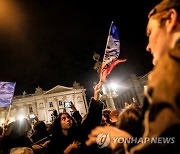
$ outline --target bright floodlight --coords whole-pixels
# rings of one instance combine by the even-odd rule
[[[110,83],[109,85],[112,90],[117,90],[118,86],[116,83]]]
[[[22,121],[25,117],[24,115],[19,115],[18,118],[18,120]]]

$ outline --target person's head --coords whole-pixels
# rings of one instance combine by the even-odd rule
[[[64,113],[60,115],[60,124],[63,130],[64,129],[70,129],[72,126],[73,122],[72,118],[69,114],[65,113]]]
[[[52,124],[46,124],[46,129],[47,131],[51,131]]]
[[[35,127],[33,127],[36,132],[43,132],[47,131],[46,125],[43,121],[39,121],[35,123],[34,126]]]
[[[56,117],[58,116],[57,110],[54,109],[53,112],[53,116]]]
[[[116,110],[113,110],[111,111],[109,117],[110,115],[110,119],[111,125],[114,125],[115,127],[117,120],[118,122],[118,116],[119,118],[120,111],[115,109]]]
[[[129,106],[130,103],[129,102],[125,102],[124,104],[124,108],[125,107]]]
[[[121,112],[119,116],[118,121],[116,124],[117,128],[127,131],[129,133],[134,137],[140,137],[142,134],[142,116],[140,108],[139,110],[138,110],[132,106],[131,106],[127,108],[126,108]]]
[[[102,112],[102,117],[101,126],[106,126],[110,125],[110,115],[109,117],[111,110],[109,109],[104,109]]]
[[[59,115],[55,120],[52,126],[52,133],[56,133],[54,134],[61,132],[58,130],[64,131],[62,130],[67,130],[69,131],[75,127],[76,125],[76,123],[72,116],[71,116],[67,113],[60,113]]]
[[[173,48],[176,42],[180,35],[180,0],[162,0],[162,2],[161,2],[154,7],[150,12],[148,18],[149,16],[149,19],[147,27],[147,35],[149,38],[149,42],[146,49],[148,51],[153,55],[153,64],[156,65],[158,61],[164,53]]]

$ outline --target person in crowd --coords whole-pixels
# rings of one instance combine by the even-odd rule
[[[153,8],[150,12],[148,17],[149,19],[147,26],[147,35],[149,38],[149,42],[147,46],[147,51],[151,52],[153,56],[153,63],[155,66],[150,74],[149,73],[147,88],[145,92],[145,98],[143,108],[144,122],[144,130],[143,139],[148,138],[149,140],[145,142],[139,144],[133,147],[129,150],[127,150],[127,153],[136,154],[146,153],[147,154],[157,154],[161,153],[165,154],[174,153],[180,153],[179,145],[180,145],[179,131],[180,127],[180,109],[179,105],[180,99],[180,37],[180,0],[163,0]],[[92,131],[92,133],[88,136],[90,137],[86,144],[89,145],[95,142],[94,138],[99,133],[106,130],[102,128],[97,129]],[[116,136],[122,136],[126,137],[126,131],[118,130],[114,130],[109,128],[109,132]],[[155,143],[150,141],[153,138],[159,138],[161,142]],[[172,141],[169,143],[165,142],[162,138],[167,138]],[[114,144],[110,144],[111,147],[115,148]]]
[[[46,129],[51,135],[52,127],[52,123],[46,123]]]
[[[115,126],[116,126],[116,124],[118,121],[118,119],[120,112],[118,109],[115,109],[111,111],[109,115],[110,119],[110,125]]]
[[[71,153],[86,153],[88,152],[84,151],[85,147],[85,141],[88,137],[88,135],[92,129],[99,125],[100,125],[101,120],[102,116],[103,102],[99,100],[99,92],[101,89],[101,82],[100,82],[95,86],[94,91],[94,95],[91,99],[89,110],[86,118],[83,122],[82,124],[78,125],[77,124],[73,117],[67,113],[60,113],[58,117],[55,120],[52,127],[52,137],[49,144],[48,143],[47,152],[49,154],[54,153],[52,154]]]
[[[58,113],[56,109],[53,109],[52,112],[51,116],[51,120],[52,122],[58,117]]]
[[[4,132],[2,139],[2,154],[17,153],[21,151],[27,151],[27,154],[32,154],[34,153],[32,149],[32,143],[29,137],[29,133],[31,130],[31,126],[30,122],[26,119],[21,119],[23,120],[18,120],[12,123]]]
[[[140,138],[143,132],[142,125],[142,115],[141,108],[138,109],[133,106],[129,106],[128,108],[124,108],[118,115],[118,120],[116,120],[116,126],[112,125],[110,125],[107,127],[97,127],[92,131],[91,136],[93,133],[94,137],[90,136],[90,139],[85,143],[89,144],[89,142],[92,142],[94,145],[94,143],[100,141],[96,137],[96,135],[99,136],[99,134],[103,133],[103,134],[107,133],[111,136],[109,137],[119,138],[117,137],[122,138],[122,137],[130,139],[134,137],[135,138]],[[115,142],[115,139],[111,138],[110,141],[111,150],[108,150],[109,153],[118,153],[123,154],[125,153],[124,144],[118,144],[118,148]],[[132,142],[132,145],[131,143],[127,144],[128,148],[133,146],[136,144]],[[105,141],[101,143],[102,145],[106,142]],[[109,148],[107,147],[102,147],[105,148]],[[93,141],[95,138],[95,142]],[[116,111],[114,110],[113,110],[111,111]]]
[[[54,109],[52,115],[53,113],[53,115],[56,119],[58,117],[58,113],[56,109]]]
[[[109,126],[111,122],[110,121],[110,114],[111,110],[109,109],[103,109],[102,116],[101,126]]]
[[[34,130],[32,135],[31,138],[33,142],[33,143],[32,147],[35,154],[37,153],[38,154],[43,154],[46,150],[46,146],[48,142],[50,139],[50,135],[51,135],[49,131],[47,131],[47,129],[46,125],[43,121],[39,121],[35,123],[33,129]]]
[[[124,108],[129,106],[130,104],[130,102],[125,102],[124,104]]]
[[[43,121],[39,121],[35,123],[33,129],[34,131],[31,137],[31,138],[33,142],[34,143],[50,135],[50,134],[47,130],[46,125]]]
[[[116,123],[116,127],[120,129],[121,130],[128,132],[134,139],[138,141],[139,139],[142,135],[144,130],[142,126],[142,120],[143,122],[142,115],[142,109],[139,107],[138,109],[137,106],[132,105],[128,105],[130,106],[123,109],[125,110],[122,110],[118,118],[118,121]],[[118,144],[118,145],[114,151],[112,152],[115,153],[121,153],[121,154],[125,153],[124,146],[124,144]],[[133,141],[127,144],[128,148],[132,148],[131,147],[137,144],[132,140]]]
[[[116,124],[117,128],[119,128],[119,129],[127,131],[129,133],[134,137],[138,137],[138,138],[142,136],[143,130],[141,126],[142,122],[142,109],[140,108],[138,109],[133,106],[128,107],[130,108],[125,108],[120,114],[118,118],[118,120]]]

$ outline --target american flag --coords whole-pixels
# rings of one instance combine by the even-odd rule
[[[0,82],[0,107],[6,107],[12,104],[11,103],[14,93],[15,89],[15,87],[16,83],[14,82]]]
[[[100,81],[105,82],[106,82],[106,78],[108,74],[109,75],[112,70],[118,63],[125,62],[126,60],[127,59],[122,60],[118,59],[120,52],[120,41],[117,29],[113,22],[112,22],[110,27],[108,37],[104,55],[101,69],[100,74]]]

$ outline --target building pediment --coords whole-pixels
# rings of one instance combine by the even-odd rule
[[[71,91],[74,89],[71,87],[67,87],[58,85],[53,88],[47,91],[46,91],[43,93],[44,95],[49,94],[63,92],[67,91]]]

